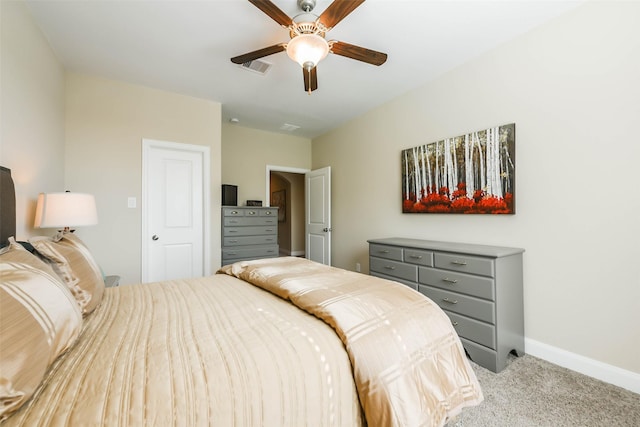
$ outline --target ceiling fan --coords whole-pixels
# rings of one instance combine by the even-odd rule
[[[326,33],[366,0],[334,0],[320,16],[311,13],[316,4],[316,0],[298,0],[298,6],[304,12],[291,18],[281,10],[270,0],[248,0],[283,27],[289,30],[291,40],[287,43],[281,43],[267,47],[231,58],[232,63],[241,64],[280,52],[286,51],[289,57],[302,66],[305,90],[310,94],[318,88],[317,77],[317,66],[319,61],[326,57],[329,52],[346,57],[378,66],[383,64],[387,58],[387,54],[339,41],[325,39]]]

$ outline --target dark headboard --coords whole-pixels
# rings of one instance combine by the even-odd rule
[[[16,230],[16,204],[14,183],[11,176],[11,170],[7,168],[0,166],[0,247],[5,246],[9,237],[15,236]]]

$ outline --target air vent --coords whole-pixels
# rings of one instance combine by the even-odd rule
[[[265,75],[272,66],[272,64],[270,63],[259,60],[249,61],[241,64],[241,68],[263,75]]]
[[[287,132],[292,132],[300,128],[300,126],[284,123],[280,128],[280,130],[289,131]]]

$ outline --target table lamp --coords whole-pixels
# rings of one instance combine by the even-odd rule
[[[58,193],[40,193],[37,202],[34,227],[39,228],[63,228],[63,232],[71,232],[70,227],[94,225],[98,223],[97,212],[94,195],[89,194],[66,192],[60,192]]]

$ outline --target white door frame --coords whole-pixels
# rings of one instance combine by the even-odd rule
[[[148,198],[148,189],[149,153],[152,148],[159,148],[171,150],[196,152],[202,154],[203,162],[203,243],[203,270],[205,276],[211,275],[211,262],[210,258],[211,250],[211,241],[210,224],[211,220],[210,209],[210,148],[206,146],[165,141],[142,138],[142,204],[141,213],[142,217],[141,238],[142,243],[141,258],[141,273],[142,283],[146,282],[149,274],[148,269],[149,245],[149,225],[147,220]]]
[[[266,165],[266,188],[265,192],[266,196],[265,199],[266,201],[265,206],[270,207],[270,200],[271,196],[270,189],[270,176],[271,172],[284,172],[304,174],[311,171],[311,169],[297,168],[281,166],[270,165]]]

